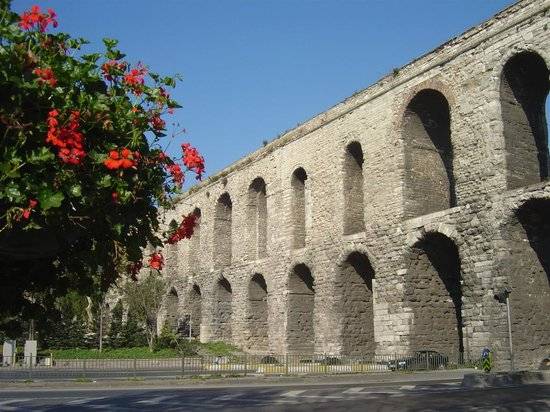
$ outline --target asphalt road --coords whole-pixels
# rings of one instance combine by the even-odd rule
[[[0,411],[66,411],[79,410],[128,411],[132,410],[171,411],[207,411],[212,410],[235,411],[250,410],[273,411],[485,411],[550,411],[550,385],[532,385],[487,389],[465,389],[455,382],[434,384],[418,382],[414,385],[392,384],[372,384],[360,386],[356,384],[258,387],[193,388],[75,389],[44,389],[0,390]]]

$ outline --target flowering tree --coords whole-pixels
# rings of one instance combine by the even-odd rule
[[[167,90],[175,86],[175,77],[164,77],[152,72],[143,64],[132,65],[126,61],[115,40],[104,39],[105,53],[82,54],[81,48],[86,42],[63,33],[48,33],[50,26],[57,27],[57,16],[53,10],[42,11],[37,5],[20,15],[11,12],[8,0],[0,0],[0,263],[0,315],[5,315],[24,307],[31,311],[48,307],[48,302],[69,288],[83,292],[99,288],[106,290],[129,265],[134,272],[140,268],[145,246],[150,245],[156,248],[152,256],[145,258],[153,269],[161,269],[163,261],[159,250],[167,240],[171,243],[191,236],[195,218],[189,215],[164,239],[159,236],[159,207],[169,208],[184,182],[186,172],[192,172],[199,180],[204,170],[204,159],[189,143],[183,143],[181,158],[172,159],[163,152],[159,142],[166,132],[165,117],[179,107]]]

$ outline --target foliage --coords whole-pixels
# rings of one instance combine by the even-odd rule
[[[55,359],[119,359],[162,358],[171,358],[180,356],[178,351],[173,349],[163,349],[151,352],[147,346],[143,346],[141,347],[119,348],[105,348],[101,353],[96,349],[67,349],[59,350],[55,349],[42,351],[41,354],[48,355],[46,354],[52,353]]]
[[[134,282],[128,282],[124,287],[124,297],[128,306],[134,313],[137,321],[145,325],[145,331],[149,348],[153,351],[155,340],[157,336],[157,318],[166,294],[167,284],[165,280],[156,272],[150,271],[141,280]]]
[[[109,346],[112,348],[119,348],[124,346],[122,341],[123,339],[123,330],[124,326],[123,319],[123,313],[124,309],[121,300],[119,300],[112,309],[111,314],[111,320],[109,328],[108,336]]]
[[[138,318],[134,310],[130,309],[128,312],[127,319],[122,328],[120,339],[119,343],[120,347],[139,347],[147,345],[147,340],[144,329],[138,322]]]
[[[141,262],[146,244],[160,249],[165,241],[159,234],[160,215],[157,207],[170,208],[174,197],[181,190],[186,170],[200,177],[204,170],[204,160],[190,144],[183,144],[181,159],[172,159],[163,152],[159,142],[167,134],[164,117],[180,106],[170,96],[167,89],[175,86],[177,77],[160,76],[141,64],[131,65],[117,46],[117,40],[104,38],[105,52],[86,54],[81,50],[87,42],[64,33],[48,33],[49,25],[57,26],[57,17],[53,11],[42,12],[37,6],[19,16],[10,10],[9,0],[0,0],[0,259],[3,269],[0,273],[0,320],[20,313],[24,319],[36,318],[47,308],[53,307],[57,297],[65,295],[70,286],[84,296],[107,290],[130,262],[135,269]],[[171,241],[191,236],[181,231]]]

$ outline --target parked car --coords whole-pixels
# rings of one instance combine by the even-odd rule
[[[411,370],[434,369],[443,368],[447,367],[448,361],[448,356],[435,351],[427,350],[415,351],[412,355],[395,359],[388,362],[388,368],[393,371],[398,370]]]

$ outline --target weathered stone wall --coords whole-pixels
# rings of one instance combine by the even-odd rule
[[[227,339],[249,351],[390,354],[424,348],[451,352],[461,350],[477,355],[485,345],[496,349],[502,365],[508,359],[505,311],[493,296],[496,289],[508,284],[512,289],[514,335],[519,339],[517,361],[532,367],[543,352],[550,352],[548,315],[549,291],[547,239],[531,229],[535,218],[516,217],[519,209],[531,198],[550,199],[550,184],[541,183],[548,175],[547,132],[544,122],[544,100],[548,93],[548,68],[550,61],[549,0],[521,1],[483,24],[472,29],[307,122],[212,177],[184,196],[175,212],[167,213],[168,220],[200,208],[200,235],[188,242],[181,242],[168,260],[168,275],[181,300],[179,310],[196,320],[200,300],[200,340]],[[536,308],[542,315],[530,315],[529,303],[536,294]],[[265,297],[258,288],[258,276],[265,280]],[[525,213],[542,215],[538,207]],[[440,254],[450,257],[441,263]],[[427,328],[433,322],[433,335]]]

